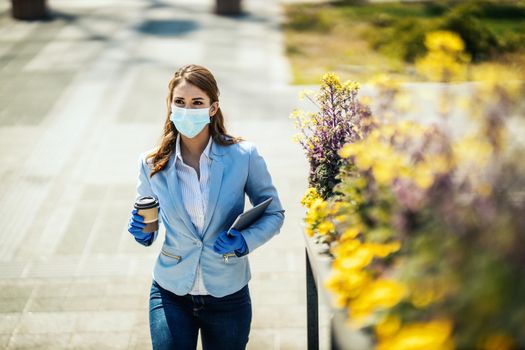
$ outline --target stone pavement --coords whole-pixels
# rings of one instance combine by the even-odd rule
[[[221,102],[230,132],[255,142],[267,162],[286,211],[286,221],[280,234],[251,255],[253,278],[250,283],[254,314],[249,349],[305,349],[306,331],[304,252],[300,223],[303,212],[298,202],[306,186],[307,164],[299,147],[290,141],[294,130],[288,115],[297,104],[297,87],[289,86],[290,70],[284,56],[279,23],[281,16],[277,0],[244,0],[247,15],[237,18],[218,17],[212,14],[212,1],[204,0],[103,0],[60,0],[48,1],[55,17],[53,21],[17,22],[11,19],[8,11],[9,1],[0,1],[0,220],[0,349],[149,349],[148,300],[153,264],[162,244],[164,230],[152,246],[143,248],[125,231],[135,192],[137,155],[158,141],[165,116],[165,98],[169,79],[178,67],[187,63],[204,64],[216,75],[221,91]]]

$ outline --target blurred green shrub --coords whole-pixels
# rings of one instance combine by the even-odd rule
[[[456,6],[471,5],[477,6],[479,8],[481,17],[495,19],[525,19],[525,2],[513,0],[464,0],[436,0],[425,3],[425,10],[428,15],[439,16],[445,14]]]
[[[379,27],[388,27],[392,26],[395,22],[395,20],[393,16],[389,14],[381,12],[377,14],[372,18],[371,23],[376,26]]]
[[[477,62],[491,58],[499,51],[499,42],[494,34],[481,20],[483,9],[481,5],[474,2],[471,2],[454,7],[444,18],[440,29],[456,32],[465,41],[466,50],[471,56],[474,62]]]
[[[443,2],[436,1],[433,1],[425,3],[425,13],[430,16],[440,16],[447,12],[450,8],[451,7],[447,4]]]
[[[486,18],[499,19],[525,19],[525,2],[507,1],[508,2],[502,1],[487,1],[483,2],[480,2],[479,5],[482,11],[482,17]]]
[[[424,38],[426,33],[436,30],[444,30],[456,32],[466,44],[466,51],[472,58],[473,62],[479,62],[493,58],[501,53],[525,50],[525,34],[513,32],[511,23],[521,18],[525,18],[525,2],[523,4],[513,2],[503,3],[492,1],[455,1],[445,0],[430,2],[424,5],[424,13],[429,17],[425,18],[404,17],[403,18],[380,12],[373,16],[370,22],[373,26],[367,33],[367,38],[372,48],[391,56],[400,58],[407,62],[413,62],[426,53]],[[496,20],[505,28],[496,34],[487,21]]]
[[[298,31],[312,31],[327,32],[331,30],[334,25],[334,21],[323,11],[319,11],[316,7],[308,6],[297,6],[295,7],[289,7],[288,12],[288,20],[285,24],[285,28],[292,29]]]
[[[506,36],[499,39],[499,44],[502,49],[502,51],[507,52],[514,52],[525,49],[525,34],[521,33],[520,34],[516,33],[510,33],[506,35]]]
[[[332,2],[333,5],[338,6],[350,6],[361,5],[365,5],[370,2],[367,0],[336,0]]]
[[[393,24],[384,27],[383,30],[377,30],[377,26],[368,31],[367,35],[367,39],[373,48],[382,52],[391,57],[398,57],[407,62],[414,62],[416,58],[423,55],[426,51],[424,44],[425,33],[428,30],[420,20],[408,18],[393,20]]]

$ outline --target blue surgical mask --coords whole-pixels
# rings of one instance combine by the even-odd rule
[[[189,109],[178,107],[172,104],[171,107],[171,112],[170,119],[174,124],[178,131],[187,137],[192,138],[199,134],[208,123],[210,123],[209,108]]]

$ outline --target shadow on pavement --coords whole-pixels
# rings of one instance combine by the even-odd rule
[[[146,20],[139,25],[136,29],[140,32],[146,34],[161,36],[178,36],[186,34],[199,28],[195,21],[187,20]]]

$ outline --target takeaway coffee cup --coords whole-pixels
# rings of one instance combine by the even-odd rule
[[[143,216],[146,226],[143,228],[142,232],[147,233],[153,232],[158,230],[158,211],[159,203],[157,198],[153,196],[145,196],[138,198],[133,207],[136,208],[139,215]]]

